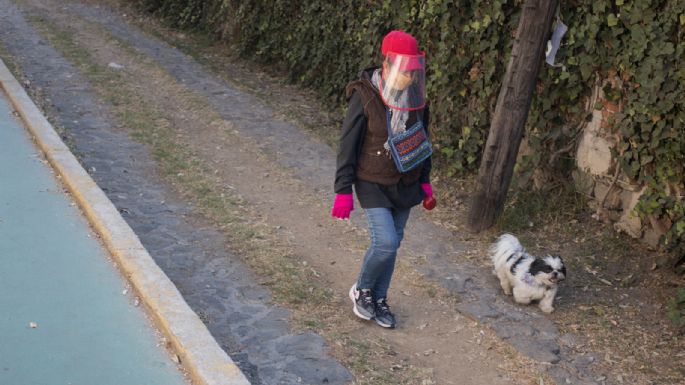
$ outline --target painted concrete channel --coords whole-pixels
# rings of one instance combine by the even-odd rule
[[[347,383],[352,378],[345,368],[325,355],[325,347],[321,338],[313,333],[289,334],[287,326],[288,311],[267,305],[269,294],[255,283],[250,273],[224,250],[220,235],[210,228],[191,228],[179,218],[192,209],[185,203],[172,199],[154,176],[153,162],[143,147],[110,127],[102,114],[98,113],[85,81],[63,57],[42,40],[24,19],[24,15],[8,0],[0,0],[0,8],[9,10],[5,15],[0,14],[0,40],[15,59],[34,87],[39,87],[50,100],[57,119],[62,125],[70,127],[70,135],[83,163],[98,170],[93,176],[117,207],[126,207],[125,218],[158,264],[175,283],[191,307],[212,314],[208,329],[253,384],[322,383]],[[536,360],[559,384],[611,384],[593,379],[607,376],[587,368],[593,354],[574,355],[571,348],[582,337],[571,335],[560,335],[551,321],[536,312],[516,307],[499,295],[490,272],[467,264],[455,264],[449,257],[464,251],[462,246],[455,243],[447,230],[420,218],[409,225],[413,233],[430,234],[422,238],[408,238],[403,247],[427,257],[427,263],[417,268],[423,274],[460,296],[459,310],[496,331],[498,335],[522,353]],[[273,119],[273,111],[253,96],[237,89],[209,72],[191,58],[165,43],[146,35],[106,8],[77,4],[67,4],[68,10],[101,25],[116,37],[125,41],[140,53],[154,60],[167,71],[206,98],[225,119],[238,122],[240,133],[253,138],[284,165],[292,170],[301,181],[310,185],[325,199],[331,199],[330,182],[334,169],[334,152],[295,125]],[[194,247],[202,239],[203,251],[198,254]],[[232,287],[221,286],[220,282],[234,282]],[[273,132],[278,132],[278,142],[274,140]]]
[[[159,335],[140,308],[127,283],[111,261],[111,257],[92,232],[88,223],[68,194],[63,194],[63,187],[31,141],[29,133],[15,116],[3,89],[8,90],[14,102],[22,103],[4,67],[0,60],[0,162],[3,166],[0,170],[0,260],[3,266],[0,270],[0,341],[0,384],[25,384],[70,383],[183,385],[187,383]],[[53,159],[64,157],[53,152]],[[58,152],[52,145],[50,151]]]
[[[183,362],[193,382],[199,384],[248,384],[238,368],[218,346],[199,319],[189,308],[173,285],[157,266],[115,208],[77,161],[4,64],[0,60],[0,87],[7,95],[0,94],[2,121],[3,164],[12,166],[3,179],[5,198],[2,246],[4,258],[3,301],[4,349],[0,379],[7,376],[7,383],[46,383],[52,381],[68,383],[109,383],[182,384],[186,382],[161,343],[155,346],[154,331],[141,325],[146,320],[131,302],[119,294],[126,285],[109,265],[107,253],[90,234],[89,226],[61,193],[61,188],[35,156],[30,161],[30,153],[35,153],[26,134],[13,117],[8,100],[78,205],[83,211],[154,320]],[[45,319],[38,338],[11,331],[20,318],[30,316]],[[38,322],[31,321],[29,329],[38,329]]]

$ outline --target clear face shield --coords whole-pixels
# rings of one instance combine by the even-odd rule
[[[425,54],[415,55],[408,55],[389,53],[384,60],[382,73],[381,92],[382,99],[387,106],[394,109],[407,111],[420,109],[425,106]]]

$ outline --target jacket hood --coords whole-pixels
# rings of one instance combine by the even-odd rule
[[[375,70],[380,68],[380,66],[375,65],[377,66],[374,66],[368,67],[362,70],[359,74],[359,79],[362,80],[366,80],[370,82],[371,82],[371,78]]]

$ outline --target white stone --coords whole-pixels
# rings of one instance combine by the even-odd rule
[[[610,150],[613,144],[598,134],[599,127],[601,120],[601,114],[593,114],[593,118],[584,132],[578,147],[577,154],[577,164],[579,169],[595,175],[606,175],[612,164],[612,158]]]
[[[628,199],[624,201],[623,205],[624,209],[622,215],[614,225],[614,228],[618,231],[624,232],[634,238],[642,238],[642,223],[635,211],[635,207],[639,201],[642,191],[638,192],[634,192],[627,194],[624,190],[624,196],[629,195]]]

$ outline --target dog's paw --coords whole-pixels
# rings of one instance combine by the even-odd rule
[[[540,306],[541,311],[548,314],[552,313],[555,309],[553,306]]]
[[[504,294],[509,296],[512,295],[512,291],[511,288],[506,287],[508,288],[503,288],[503,290]]]
[[[524,305],[527,305],[531,303],[531,299],[527,297],[520,297],[514,296],[514,299],[516,303]]]

